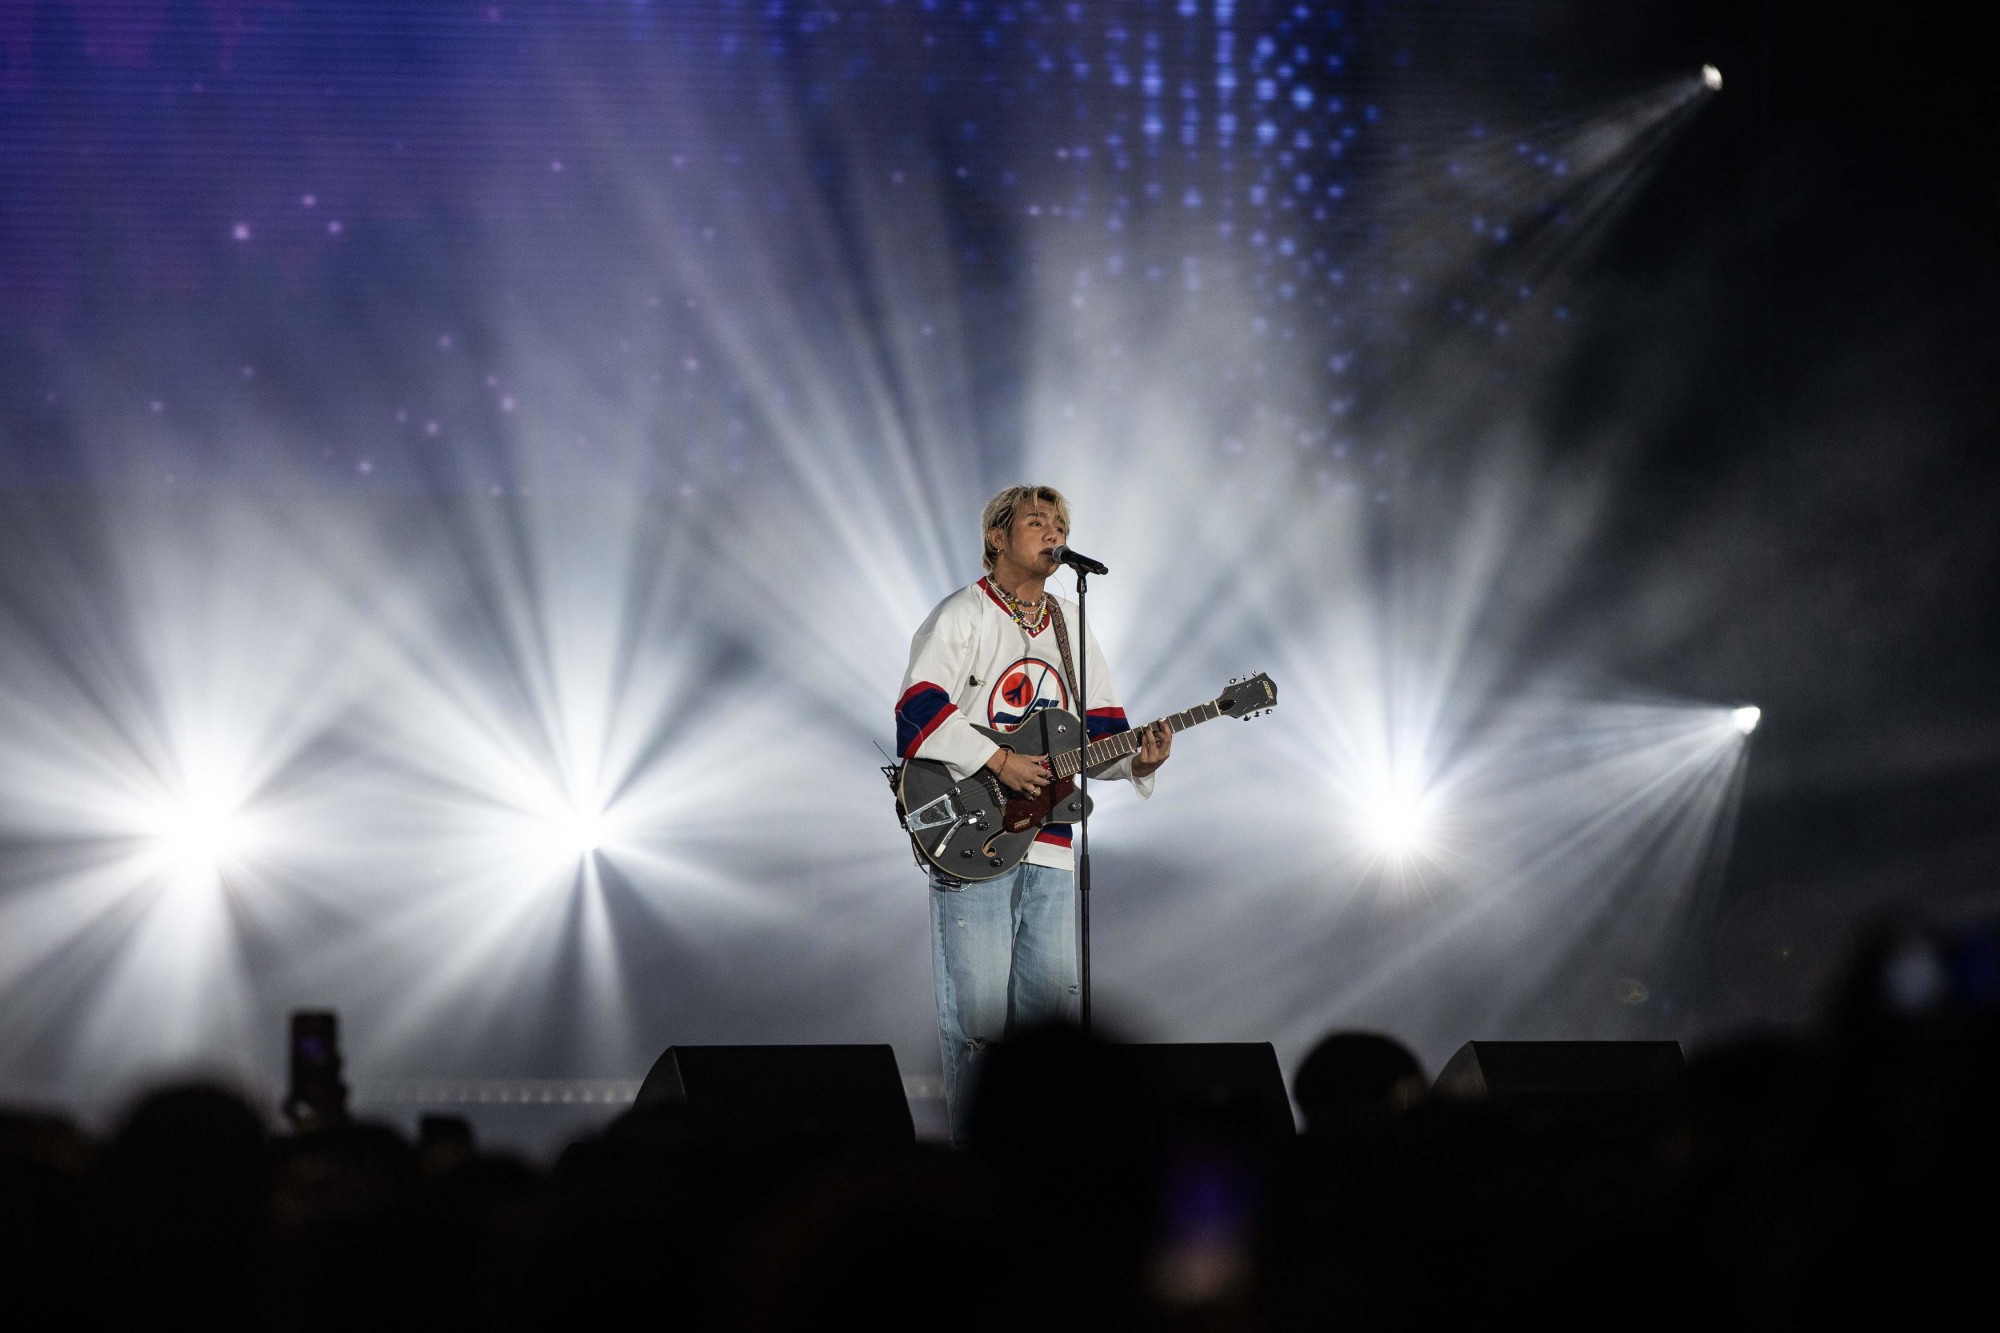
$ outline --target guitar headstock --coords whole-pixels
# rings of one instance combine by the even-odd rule
[[[1277,692],[1275,684],[1267,674],[1261,673],[1245,680],[1232,679],[1215,703],[1222,713],[1244,720],[1270,710],[1276,703]]]

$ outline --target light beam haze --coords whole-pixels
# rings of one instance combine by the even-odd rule
[[[1203,10],[1173,59],[1132,42],[1103,58],[1131,76],[1099,99],[1019,50],[947,112],[910,43],[866,67],[880,105],[826,94],[851,65],[774,46],[748,52],[729,80],[655,79],[639,104],[559,41],[520,92],[554,152],[461,242],[478,296],[443,314],[384,284],[349,297],[434,367],[385,370],[380,347],[341,353],[359,481],[340,494],[304,464],[166,499],[107,488],[70,507],[92,525],[74,532],[20,504],[0,606],[0,834],[9,853],[0,905],[0,1000],[35,1017],[0,1038],[0,1081],[98,1105],[162,1063],[217,1063],[269,1085],[286,1007],[338,1007],[360,1074],[630,1076],[670,1040],[892,1040],[909,1071],[934,1067],[923,893],[877,771],[910,633],[939,598],[978,574],[978,508],[1003,483],[1047,480],[1076,500],[1078,545],[1110,561],[1092,613],[1135,722],[1215,696],[1226,678],[1269,669],[1282,692],[1275,717],[1189,733],[1150,804],[1106,790],[1095,829],[1104,999],[1148,1036],[1277,1038],[1289,1058],[1334,1021],[1383,1025],[1437,1059],[1458,1041],[1563,1021],[1592,1035],[1672,1026],[1613,983],[1664,977],[1728,820],[1746,741],[1717,704],[1646,697],[1605,678],[1587,635],[1550,654],[1538,635],[1621,481],[1616,440],[1578,469],[1538,432],[1536,390],[1562,361],[1581,267],[1693,107],[1686,79],[1478,141],[1418,134],[1402,156],[1369,147],[1377,108],[1292,77],[1246,31],[1220,78],[1233,29]],[[146,426],[192,453],[248,458],[299,429],[277,406],[205,441],[161,411]],[[77,409],[81,435],[118,443],[130,420]],[[635,40],[631,51],[689,73],[708,56]],[[199,815],[202,874],[169,844]]]

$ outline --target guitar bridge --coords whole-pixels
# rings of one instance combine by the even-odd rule
[[[903,820],[904,828],[910,832],[928,831],[937,828],[953,826],[968,819],[970,815],[957,805],[954,792],[948,791],[924,805],[908,811]]]

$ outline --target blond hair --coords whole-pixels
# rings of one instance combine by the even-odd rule
[[[996,567],[997,555],[986,536],[994,528],[1010,530],[1017,513],[1025,506],[1039,504],[1051,507],[1067,533],[1071,521],[1068,501],[1058,490],[1045,485],[1021,485],[1002,490],[987,503],[983,512],[981,525],[982,563],[989,572]]]

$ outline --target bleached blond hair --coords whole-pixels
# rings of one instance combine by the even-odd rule
[[[1043,505],[1052,508],[1067,532],[1071,522],[1069,504],[1065,497],[1053,487],[1042,485],[1019,485],[1002,490],[987,503],[983,512],[981,525],[982,563],[989,572],[996,567],[997,554],[986,535],[996,528],[1010,531],[1014,519],[1024,506]]]

